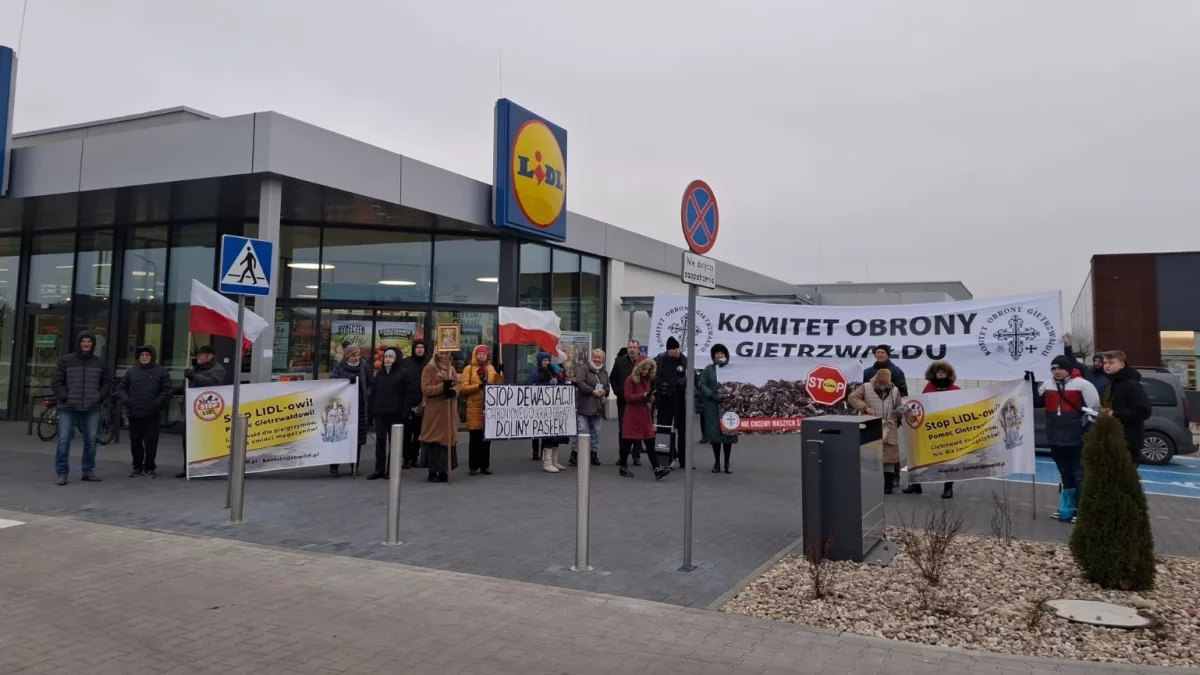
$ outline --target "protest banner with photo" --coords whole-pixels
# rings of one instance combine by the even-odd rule
[[[902,403],[903,421],[900,427],[901,450],[907,458],[910,482],[939,482],[1003,476],[1016,473],[1033,474],[1035,442],[1032,389],[1028,381],[1014,380],[983,387],[916,395]]]
[[[907,305],[851,306],[793,305],[738,301],[702,296],[697,298],[696,324],[698,353],[706,356],[712,344],[723,343],[731,350],[731,361],[757,360],[793,364],[805,370],[825,362],[859,361],[867,367],[873,360],[872,347],[888,344],[892,358],[911,378],[922,374],[932,360],[947,360],[954,364],[960,377],[983,380],[1004,380],[1023,376],[1026,371],[1046,372],[1053,357],[1061,353],[1061,294],[1050,293],[983,300]],[[659,292],[655,297],[649,340],[652,354],[660,353],[671,335],[686,345],[687,297]]]
[[[484,387],[485,439],[494,440],[568,436],[576,435],[575,387],[559,385],[489,385]]]
[[[791,362],[732,361],[717,371],[720,397],[721,427],[726,432],[747,433],[798,433],[804,418],[832,414],[850,415],[857,414],[849,405],[846,399],[862,382],[863,367],[856,361],[823,363],[810,368],[802,368]]]
[[[356,386],[341,379],[262,383],[241,385],[239,409],[250,416],[247,439],[247,473],[354,462],[356,457],[358,430],[358,398]],[[227,475],[232,421],[232,385],[190,388],[186,395],[187,473],[190,477]]]

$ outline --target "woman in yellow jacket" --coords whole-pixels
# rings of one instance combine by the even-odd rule
[[[483,388],[488,384],[498,384],[502,382],[502,378],[489,362],[490,350],[486,345],[478,345],[473,349],[471,362],[463,369],[461,379],[461,394],[466,399],[466,425],[469,435],[469,475],[473,476],[478,474],[491,475],[490,466],[490,441],[485,441],[484,434],[485,421]]]

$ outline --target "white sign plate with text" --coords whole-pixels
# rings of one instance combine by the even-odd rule
[[[687,251],[683,251],[682,281],[688,284],[712,289],[716,288],[716,260]]]

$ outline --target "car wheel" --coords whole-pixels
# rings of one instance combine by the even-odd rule
[[[1142,463],[1154,465],[1164,465],[1169,463],[1174,454],[1174,445],[1169,437],[1159,432],[1145,432],[1141,454]]]

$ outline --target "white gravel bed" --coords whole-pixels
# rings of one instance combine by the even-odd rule
[[[960,535],[952,548],[952,560],[939,587],[929,587],[902,548],[890,567],[879,567],[843,562],[825,564],[836,566],[832,595],[814,600],[808,562],[801,556],[787,556],[726,604],[722,611],[756,617],[919,643],[1031,656],[1178,667],[1200,667],[1200,559],[1160,557],[1156,591],[1139,594],[1104,590],[1083,580],[1067,546],[1014,540],[1009,547],[997,539]],[[1156,628],[1128,631],[1074,623],[1037,609],[1043,601],[1061,598],[1105,601],[1137,608],[1159,619]]]

